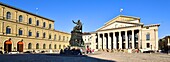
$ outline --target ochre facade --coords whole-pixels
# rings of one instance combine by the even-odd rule
[[[27,51],[34,51],[32,50],[39,51],[47,51],[51,50],[56,51],[65,47],[69,45],[70,34],[65,32],[58,31],[54,29],[54,21],[50,19],[34,14],[17,8],[1,3],[0,4],[0,48],[2,51],[6,50],[7,52],[14,51],[18,51],[22,52]]]

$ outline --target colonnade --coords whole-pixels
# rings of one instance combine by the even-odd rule
[[[142,44],[139,39],[140,37],[140,32],[141,34],[140,30],[128,30],[126,31],[122,31],[108,32],[99,32],[95,35],[97,36],[96,41],[96,49],[137,49],[142,48],[141,44]]]

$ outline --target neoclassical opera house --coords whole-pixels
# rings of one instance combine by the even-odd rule
[[[21,52],[28,51],[34,51],[32,50],[39,51],[50,51],[48,50],[56,51],[65,47],[69,44],[68,40],[69,42],[70,34],[68,33],[59,31],[54,29],[54,21],[50,19],[43,17],[42,16],[31,13],[24,10],[19,9],[12,6],[10,6],[6,4],[0,3],[0,51],[7,51],[5,52],[17,51]]]
[[[139,21],[141,21],[139,17],[128,16],[122,15],[120,15],[116,17],[109,21],[104,24],[105,25],[98,29],[97,30],[97,31],[91,33],[92,39],[91,37],[92,42],[91,40],[91,44],[90,46],[94,49],[106,50],[107,48],[107,50],[118,49],[145,49],[154,50],[158,50],[158,27],[161,25],[157,24],[145,25],[144,24]]]

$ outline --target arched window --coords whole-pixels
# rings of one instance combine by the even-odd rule
[[[59,45],[59,49],[61,49],[61,45]]]
[[[67,36],[67,41],[69,41],[68,37]]]
[[[28,45],[28,49],[32,49],[32,44],[30,42]]]
[[[31,30],[29,30],[29,34],[27,35],[32,36],[32,34]]]
[[[49,29],[51,29],[51,24],[49,24]]]
[[[61,40],[61,36],[59,34],[59,42]]]
[[[19,17],[19,22],[22,22],[23,20],[23,18],[21,14]]]
[[[43,27],[46,27],[46,23],[44,21],[43,23]]]
[[[49,34],[49,39],[51,39],[51,34]]]
[[[51,44],[49,44],[49,49],[53,49],[51,47]]]
[[[11,34],[11,29],[8,25],[6,28],[6,34]]]
[[[43,36],[44,39],[46,35],[46,34],[44,31]]]
[[[44,43],[43,45],[43,49],[46,49],[46,45]]]
[[[36,35],[36,37],[39,37],[39,32],[37,30]]]
[[[55,49],[57,49],[57,45],[55,43],[54,48]]]
[[[65,48],[65,45],[63,45],[63,48]]]
[[[36,47],[36,49],[39,49],[39,44],[37,42]]]
[[[37,20],[36,23],[37,26],[39,26],[39,20]]]
[[[18,31],[19,35],[23,35],[23,30],[20,28]]]
[[[6,19],[11,19],[11,13],[9,12],[7,12],[6,17]]]
[[[28,23],[31,24],[32,24],[32,18],[29,18],[29,19]]]
[[[150,33],[147,33],[146,36],[146,40],[150,40]]]
[[[65,41],[65,36],[63,36],[63,41]]]
[[[56,33],[54,36],[54,40],[56,40]]]

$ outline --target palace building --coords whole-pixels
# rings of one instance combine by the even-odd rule
[[[51,50],[56,51],[65,47],[69,45],[70,36],[72,36],[68,33],[59,31],[54,29],[54,20],[49,19],[38,15],[36,14],[31,13],[24,10],[19,9],[12,6],[6,5],[8,4],[0,3],[0,50],[4,52],[4,51],[8,52],[15,51],[23,52],[28,51],[49,51]]]
[[[154,50],[158,50],[158,28],[160,25],[158,24],[144,25],[141,21],[139,17],[128,16],[122,15],[120,15],[116,17],[109,21],[104,24],[105,25],[100,28],[96,30],[98,31],[93,32],[90,34],[92,37],[90,43],[91,41],[91,45],[90,45],[92,49],[102,50],[106,50],[123,49],[141,49]]]

